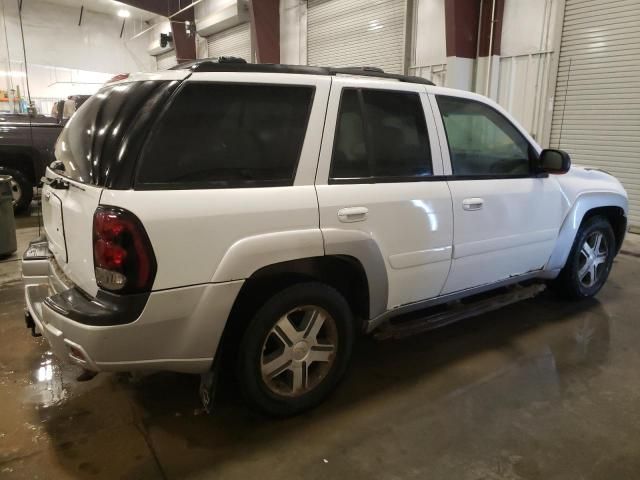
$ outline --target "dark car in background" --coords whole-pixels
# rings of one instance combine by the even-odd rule
[[[0,113],[0,175],[12,175],[12,187],[14,210],[20,213],[28,208],[33,198],[33,189],[38,185],[47,165],[54,160],[54,149],[56,141],[63,127],[68,119],[73,113],[90,96],[82,95],[75,95],[56,103],[53,110],[54,115],[47,115],[39,113]]]

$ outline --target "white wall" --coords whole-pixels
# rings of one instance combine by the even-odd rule
[[[497,78],[492,75],[498,86],[492,85],[495,99],[519,120],[528,131],[545,146],[546,138],[545,132],[550,121],[552,112],[549,84],[555,74],[552,64],[559,52],[554,51],[559,36],[565,0],[506,0],[502,30],[502,43],[500,63],[497,69]]]
[[[426,66],[446,63],[446,41],[444,0],[416,0],[415,17],[414,46],[414,54],[412,58],[413,66]]]
[[[502,49],[501,56],[505,57],[539,52],[549,50],[553,44],[553,34],[556,24],[559,20],[558,11],[559,2],[555,0],[505,0],[502,33]]]
[[[280,62],[284,64],[303,65],[307,64],[307,4],[306,0],[280,0]]]
[[[111,15],[84,10],[82,24],[78,26],[80,9],[34,0],[23,0],[23,28],[32,97],[58,98],[73,94],[93,94],[105,80],[118,73],[151,70],[155,70],[154,60],[146,51],[149,39],[144,35],[132,41],[133,35],[147,27],[142,22],[129,19],[125,24],[125,31],[120,39],[122,19]],[[20,84],[22,93],[26,95],[23,48],[18,17],[17,2],[5,1],[2,6],[4,21],[0,26],[0,89],[5,91]],[[6,41],[4,28],[6,24]]]

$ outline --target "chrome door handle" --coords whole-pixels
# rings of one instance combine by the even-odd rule
[[[348,208],[343,208],[338,211],[338,217],[339,221],[345,223],[349,223],[361,221],[365,220],[369,210],[365,207],[346,207]]]
[[[482,209],[482,208],[484,204],[484,200],[481,198],[467,198],[469,199],[464,199],[462,203],[463,205],[463,209],[469,211],[474,211]]]

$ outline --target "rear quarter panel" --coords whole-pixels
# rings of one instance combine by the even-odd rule
[[[265,74],[223,73],[193,73],[188,82],[219,82],[314,85],[315,92],[307,129],[293,185],[279,187],[175,190],[103,191],[101,204],[122,207],[134,213],[142,222],[152,243],[158,267],[153,289],[158,290],[212,282],[222,282],[246,278],[259,268],[276,262],[323,255],[324,249],[319,224],[318,204],[314,183],[331,79],[325,76]]]
[[[288,187],[161,191],[104,191],[100,204],[122,207],[134,213],[142,222],[152,243],[158,267],[153,289],[158,290],[212,282],[235,280],[248,276],[260,267],[278,260],[273,254],[275,250],[295,256],[315,256],[323,254],[322,236],[318,227],[318,211],[315,188],[310,186]],[[223,262],[227,255],[232,255]]]

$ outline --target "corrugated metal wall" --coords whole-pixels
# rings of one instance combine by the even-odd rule
[[[231,56],[243,58],[248,62],[252,62],[250,23],[245,23],[207,37],[208,57]]]
[[[156,63],[158,71],[165,70],[177,65],[176,50],[171,50],[156,56]]]
[[[538,142],[542,138],[545,122],[549,121],[546,106],[546,100],[548,96],[548,79],[550,74],[551,52],[535,52],[537,53],[500,57],[497,102],[510,112]]]
[[[640,227],[640,0],[610,0],[605,2],[593,0],[567,0],[563,29],[550,144],[552,148],[561,148],[571,153],[574,163],[602,168],[613,174],[622,181],[629,194],[630,204],[629,224]]]
[[[326,66],[378,66],[388,73],[403,73],[405,49],[406,0],[308,0],[307,20],[307,57],[309,65]]]

